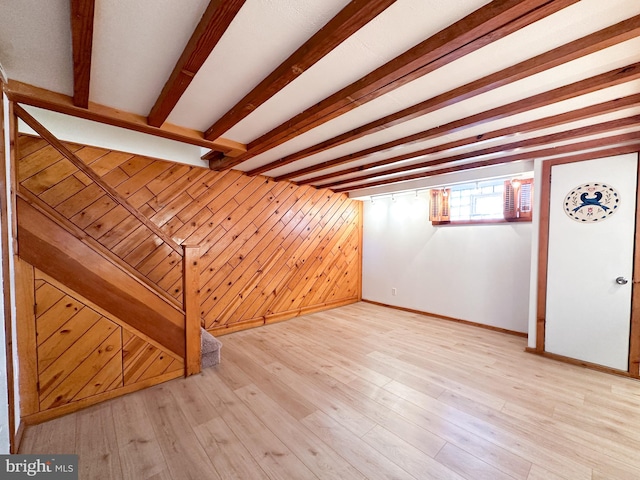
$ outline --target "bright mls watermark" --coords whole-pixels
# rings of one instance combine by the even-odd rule
[[[0,455],[0,478],[9,480],[20,479],[38,479],[61,480],[78,480],[78,455],[64,454],[66,455]]]

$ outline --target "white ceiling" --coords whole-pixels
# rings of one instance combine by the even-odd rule
[[[349,0],[247,0],[168,118],[168,122],[200,131],[206,130],[346,5]],[[150,111],[207,6],[209,0],[96,0],[91,72],[90,101],[144,116]],[[234,167],[245,172],[513,65],[631,17],[640,14],[640,0],[583,0],[428,74]],[[484,5],[489,0],[399,0],[229,130],[222,136],[247,144]],[[0,0],[0,61],[9,78],[68,95],[74,94],[69,0]],[[275,177],[409,135],[640,61],[640,38],[635,38],[590,55],[298,161],[265,173]],[[370,156],[342,166],[294,178],[301,180],[491,131],[640,92],[640,79],[523,113]],[[639,114],[640,108],[631,108],[619,112],[517,136],[524,139]],[[428,156],[433,159],[512,142],[515,138],[503,138]],[[424,161],[424,157],[402,163],[406,166]],[[337,179],[357,178],[357,172]],[[613,136],[623,130],[600,135]]]

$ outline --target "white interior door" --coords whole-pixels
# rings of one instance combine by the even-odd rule
[[[625,371],[628,367],[637,178],[637,153],[620,156],[553,166],[550,196],[549,238],[545,338],[545,351]],[[603,193],[612,195],[603,198]],[[611,188],[618,194],[617,198]]]

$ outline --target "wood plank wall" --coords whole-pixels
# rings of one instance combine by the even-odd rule
[[[218,334],[292,317],[304,312],[357,301],[360,294],[361,233],[362,221],[360,202],[350,200],[346,195],[285,182],[276,182],[263,176],[249,177],[237,171],[219,172],[93,147],[64,143],[133,205],[178,242],[199,245],[201,254],[201,314],[205,327]],[[182,259],[123,208],[115,205],[100,189],[41,138],[22,135],[18,143],[18,179],[21,191],[39,199],[139,272],[160,289],[176,299],[182,299]]]
[[[181,257],[124,208],[116,203],[97,185],[45,141],[41,139],[20,135],[18,143],[17,177],[20,191],[36,197],[54,210],[61,217],[82,231],[143,275],[151,283],[177,300],[181,299],[181,291],[172,293],[169,285],[160,281],[168,271],[172,271],[174,277],[182,270]],[[126,189],[130,184],[126,182],[144,167],[144,159],[137,161],[132,155],[69,144],[65,144],[69,149],[86,162],[106,180],[110,180]],[[134,207],[142,207],[142,200],[134,192],[126,197]]]
[[[128,324],[181,357],[185,356],[185,315],[178,307],[153,291],[145,284],[139,281],[101,252],[95,250],[19,197],[17,203],[19,258],[61,282],[68,288],[78,293],[118,318],[126,319]],[[26,305],[27,313],[34,305]]]
[[[132,328],[126,323],[110,314],[59,282],[33,267],[27,267],[31,270],[33,294],[35,301],[35,345],[33,349],[36,365],[37,377],[36,392],[22,392],[35,398],[31,409],[22,413],[31,421],[39,421],[75,410],[79,402],[83,406],[181,376],[184,370],[184,363],[181,357],[165,349]]]

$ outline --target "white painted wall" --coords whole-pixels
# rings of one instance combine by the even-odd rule
[[[9,421],[7,381],[6,360],[5,332],[4,325],[4,319],[0,323],[0,454],[5,454],[9,453]],[[2,269],[0,269],[0,282],[4,288],[4,281]],[[0,313],[4,308],[3,296],[0,296]],[[0,251],[5,255],[4,245],[0,245]]]
[[[7,388],[8,384],[6,364],[6,351],[4,317],[0,322],[0,454],[8,454],[10,450],[8,396],[8,392]],[[0,295],[0,312],[4,312],[4,296]],[[3,271],[0,267],[0,282],[5,288],[5,280],[3,276]],[[6,254],[4,246],[0,240],[0,252],[4,255]]]
[[[531,258],[530,277],[530,295],[528,329],[528,347],[535,348],[537,335],[537,298],[538,264],[539,236],[540,226],[539,215],[534,214],[532,224]],[[536,159],[534,162],[534,185],[540,185],[542,170],[542,160]],[[540,212],[541,199],[539,195],[534,195],[534,212]],[[538,193],[541,188],[538,187]]]
[[[34,107],[24,106],[27,111],[60,140],[70,141],[88,145],[110,149],[208,168],[208,163],[200,158],[207,150],[200,147],[146,134],[66,115]],[[19,121],[19,132],[35,134],[27,125]]]
[[[364,202],[363,299],[451,317],[525,333],[528,327],[529,289],[532,223],[493,224],[462,226],[432,226],[428,219],[428,191],[396,196],[394,201],[390,196]],[[396,296],[391,295],[394,287],[397,292]]]
[[[0,237],[0,251],[3,256],[8,254],[10,261],[11,278],[4,278],[0,268],[0,280],[3,289],[11,289],[11,317],[13,337],[13,353],[14,375],[13,379],[7,377],[6,360],[6,344],[4,318],[4,298],[0,295],[0,312],[2,312],[0,323],[0,454],[9,453],[9,424],[8,393],[7,388],[8,384],[14,384],[14,398],[15,424],[18,428],[20,415],[18,383],[19,368],[17,358],[16,319],[14,277],[12,245],[3,245]],[[1,158],[0,161],[6,162],[8,172],[9,159],[9,139],[8,128],[4,135],[5,145],[5,158]],[[4,111],[5,115],[4,122],[5,128],[9,125],[8,102],[3,93],[1,100],[4,104]],[[7,182],[7,190],[0,193],[2,202],[8,202],[9,196],[9,182]],[[8,224],[12,224],[11,214],[9,215]]]

